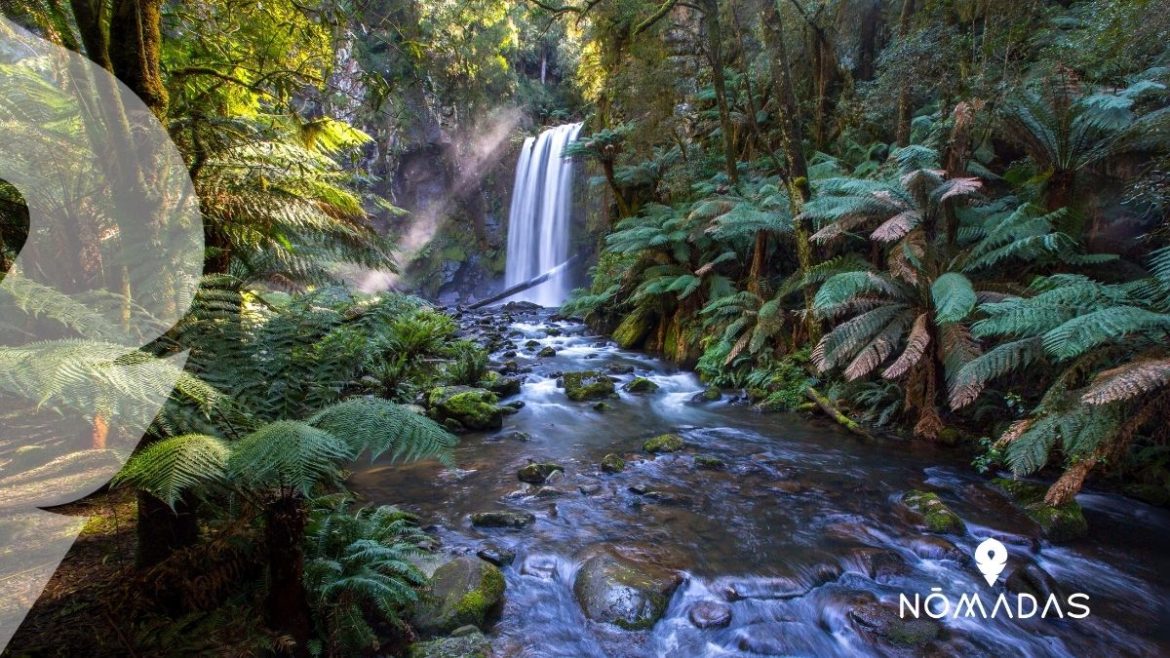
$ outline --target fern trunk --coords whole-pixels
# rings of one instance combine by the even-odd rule
[[[308,648],[311,632],[311,624],[307,593],[303,584],[304,560],[303,543],[307,518],[302,499],[292,496],[283,496],[268,505],[265,511],[266,521],[266,538],[268,553],[268,587],[266,610],[269,625],[274,629],[292,638],[296,645],[290,649],[291,656],[305,657],[309,655]]]
[[[177,501],[174,510],[163,501],[150,494],[140,491],[137,495],[137,521],[136,528],[137,542],[136,565],[138,569],[145,570],[160,564],[176,551],[193,546],[198,539],[199,531],[194,503],[181,499]]]

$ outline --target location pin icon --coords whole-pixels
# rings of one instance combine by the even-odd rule
[[[974,557],[978,570],[983,574],[989,586],[993,586],[1007,564],[1008,552],[1004,544],[993,538],[987,538],[975,550]]]

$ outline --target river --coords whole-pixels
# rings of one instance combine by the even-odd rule
[[[731,401],[693,402],[704,387],[696,377],[645,354],[622,350],[573,321],[552,321],[551,311],[496,311],[461,318],[470,336],[503,335],[525,380],[519,413],[507,417],[501,432],[466,434],[456,452],[457,470],[448,471],[433,463],[400,466],[374,462],[356,469],[349,486],[372,502],[397,504],[418,513],[450,554],[472,554],[488,545],[513,551],[517,559],[505,568],[506,604],[491,634],[497,657],[695,657],[908,655],[1021,656],[1170,656],[1170,512],[1117,496],[1086,492],[1079,497],[1090,526],[1089,538],[1058,546],[1041,539],[1035,526],[961,459],[938,447],[898,441],[863,442],[825,422],[795,414],[763,414]],[[945,616],[928,629],[928,640],[899,643],[899,595],[929,594],[937,586],[953,601],[966,592],[982,593],[990,606],[1005,581],[990,589],[969,556],[987,536],[1002,540],[1010,554],[1007,572],[1033,562],[1052,576],[1064,591],[1088,594],[1092,613],[1084,619]],[[583,558],[603,548],[681,571],[683,578],[662,619],[647,631],[629,631],[585,619],[572,588]],[[965,535],[929,534],[897,501],[910,488],[934,491],[967,523]],[[560,373],[583,370],[616,372],[619,396],[600,412],[589,402],[570,402],[556,380]],[[468,515],[487,510],[516,510],[534,513],[537,522],[521,530],[473,528]],[[564,475],[543,489],[518,482],[516,472],[530,460],[563,465]],[[686,439],[685,450],[655,457],[640,450],[644,439],[672,431]],[[730,624],[700,629],[690,613],[702,601],[730,614]],[[597,465],[607,453],[621,454],[629,465],[623,473],[603,474]],[[637,375],[659,384],[656,392],[635,394],[620,388]],[[696,456],[720,459],[723,468],[700,468]],[[546,345],[558,350],[551,358],[536,355]]]

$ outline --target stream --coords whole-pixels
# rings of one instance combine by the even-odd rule
[[[486,546],[515,552],[515,561],[505,567],[506,601],[499,621],[490,631],[497,657],[695,657],[908,655],[1021,656],[1170,656],[1170,512],[1121,497],[1087,492],[1079,497],[1090,526],[1089,538],[1055,546],[1040,538],[1037,527],[958,457],[934,446],[890,441],[866,443],[821,420],[794,414],[763,414],[729,400],[695,401],[704,388],[696,376],[643,353],[622,350],[577,322],[556,319],[551,311],[512,306],[506,311],[462,312],[461,321],[468,338],[504,340],[525,382],[519,395],[505,400],[525,403],[500,431],[464,435],[456,453],[456,471],[429,462],[404,466],[376,462],[356,467],[349,485],[370,502],[395,504],[419,514],[447,554],[473,555]],[[1032,563],[1051,575],[1064,591],[1088,594],[1092,613],[1084,618],[944,618],[929,622],[929,640],[900,642],[899,595],[928,594],[937,586],[954,601],[963,593],[982,593],[989,608],[1011,570]],[[680,571],[682,578],[661,619],[649,629],[633,631],[586,619],[573,590],[583,560],[603,549]],[[964,535],[930,534],[898,501],[910,488],[936,492],[967,524]],[[559,373],[585,370],[614,373],[619,397],[599,412],[592,402],[571,402],[558,384]],[[976,546],[988,536],[1001,540],[1010,554],[1004,577],[991,589],[971,559]],[[536,523],[521,529],[476,528],[468,515],[493,509],[534,513]],[[565,472],[544,488],[518,482],[517,471],[530,461],[557,463]],[[683,451],[655,456],[641,451],[644,440],[666,432],[677,432],[687,443]],[[730,623],[700,624],[692,620],[697,606],[730,614]],[[629,466],[619,474],[603,473],[598,464],[608,452],[623,456]],[[635,394],[620,388],[637,375],[657,383],[656,392]],[[697,456],[721,459],[722,468],[701,468]],[[536,356],[547,345],[557,349],[555,357]],[[508,359],[495,353],[496,368]]]

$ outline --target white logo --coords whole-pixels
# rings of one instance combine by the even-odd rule
[[[989,586],[993,586],[1006,565],[1008,554],[1006,547],[999,541],[993,538],[988,538],[977,547],[974,553],[974,558],[978,569],[984,576]]]
[[[922,615],[935,619],[947,617],[958,618],[994,619],[1004,617],[1011,619],[1052,618],[1082,619],[1090,615],[1090,595],[1078,592],[1066,595],[1051,591],[1044,597],[1025,591],[1005,591],[989,594],[987,600],[980,592],[959,592],[957,598],[944,592],[942,587],[934,586],[926,596],[915,592],[912,598],[903,593],[899,594],[899,617],[919,619]],[[1005,569],[1009,553],[1003,543],[993,538],[987,538],[979,544],[974,553],[975,565],[992,588]]]

